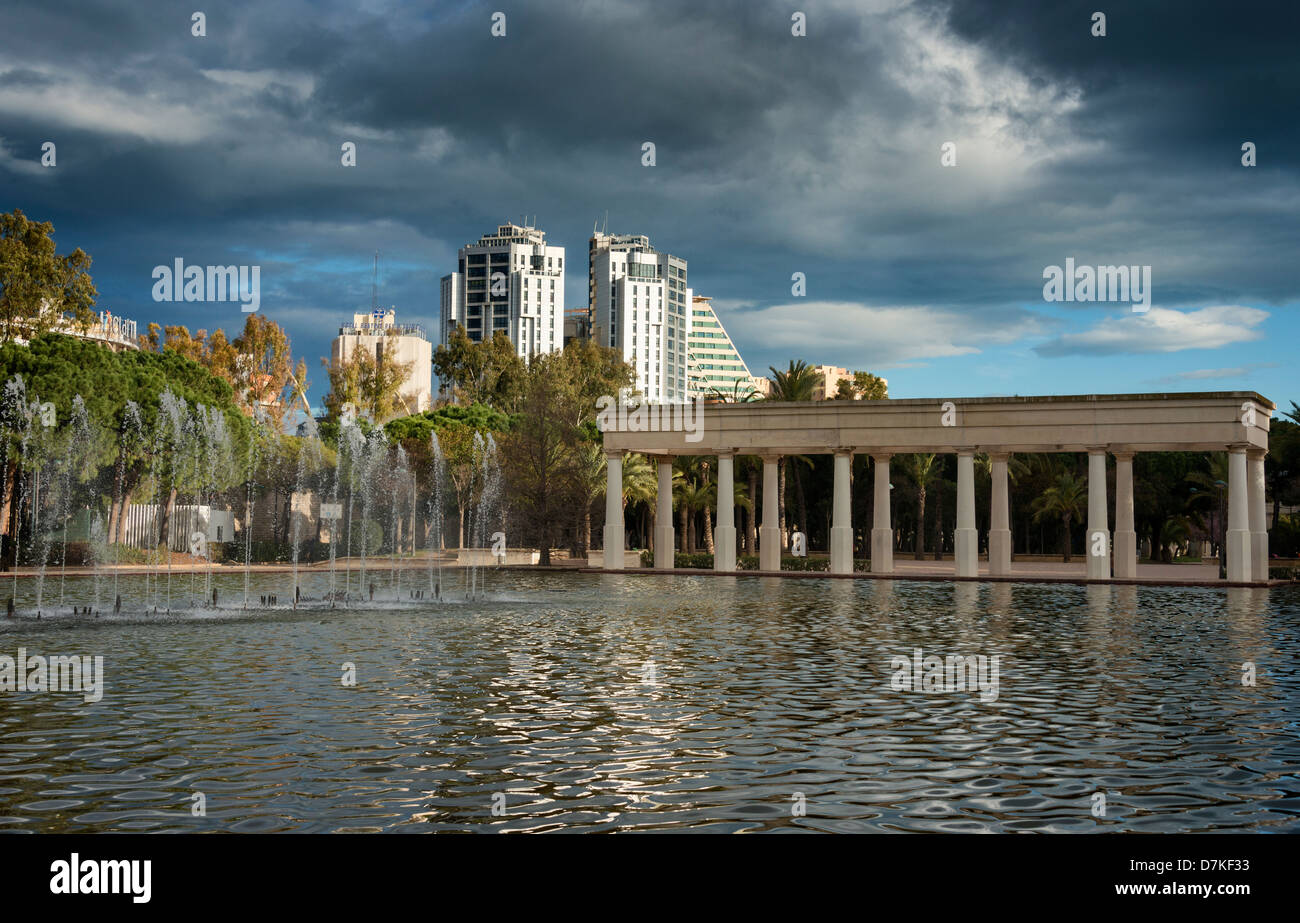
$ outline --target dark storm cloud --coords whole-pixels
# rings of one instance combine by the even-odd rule
[[[197,326],[240,325],[240,316],[194,319],[191,308],[150,302],[148,268],[172,258],[263,263],[264,311],[288,325],[298,352],[326,355],[331,325],[369,301],[370,255],[381,248],[389,265],[381,300],[430,323],[437,314],[437,277],[450,270],[456,248],[504,220],[530,215],[570,253],[567,305],[584,300],[586,234],[608,209],[611,230],[648,233],[657,246],[688,258],[696,291],[755,309],[730,315],[731,331],[756,369],[787,358],[762,309],[790,302],[790,273],[807,273],[810,300],[1016,317],[1041,297],[1043,266],[1064,262],[1152,264],[1158,304],[1172,306],[1294,300],[1295,202],[1293,11],[1236,3],[1227,14],[1196,3],[1127,4],[1110,12],[1106,39],[1089,36],[1090,4],[807,0],[808,38],[790,37],[790,4],[747,0],[638,2],[620,0],[508,3],[508,37],[490,36],[491,3],[400,4],[236,3],[208,8],[207,38],[190,36],[189,10],[167,3],[7,3],[0,18],[0,206],[55,221],[61,244],[91,251],[103,299],[120,312]],[[45,139],[57,138],[61,165],[47,176],[29,168]],[[1260,168],[1239,166],[1242,140],[1260,144]],[[960,166],[939,168],[939,144],[956,140]],[[341,141],[358,143],[358,167],[339,166]],[[845,331],[869,362],[872,330]],[[641,167],[641,142],[657,144],[658,166]]]

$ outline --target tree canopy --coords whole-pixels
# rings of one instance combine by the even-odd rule
[[[94,320],[94,306],[98,293],[88,272],[92,260],[80,247],[65,255],[57,254],[52,236],[54,229],[52,223],[30,221],[20,209],[9,213],[0,213],[0,343],[7,343],[19,337],[29,339],[56,328],[66,319],[85,326]]]

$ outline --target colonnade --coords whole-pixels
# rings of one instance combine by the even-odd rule
[[[1085,549],[1088,579],[1134,579],[1137,575],[1137,543],[1133,505],[1133,451],[1124,446],[1088,446],[1088,498]],[[1266,528],[1264,449],[1245,443],[1229,445],[1228,519],[1226,536],[1227,578],[1230,582],[1262,582],[1268,579],[1268,536]],[[1010,452],[981,447],[990,457],[991,501],[987,573],[995,577],[1012,574],[1008,478]],[[834,447],[834,481],[830,538],[830,573],[853,573],[853,538],[851,476],[854,447]],[[974,447],[957,449],[957,515],[954,542],[957,577],[979,576],[979,536],[975,520]],[[874,508],[870,542],[870,571],[877,574],[893,573],[894,532],[891,524],[890,461],[895,452],[871,450],[874,466]],[[736,530],[734,522],[734,450],[718,452],[718,491],[714,570],[724,572],[736,571]],[[780,571],[781,549],[777,496],[779,454],[761,454],[763,469],[759,537],[759,570]],[[606,570],[622,570],[624,529],[622,495],[622,450],[607,451],[608,468],[604,565]],[[673,568],[675,530],[672,512],[672,456],[657,455],[658,495],[655,535],[655,568]],[[1116,458],[1115,529],[1110,528],[1106,454]]]

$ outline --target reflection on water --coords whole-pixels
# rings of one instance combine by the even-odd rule
[[[0,692],[0,830],[338,831],[703,829],[712,830],[1167,831],[1297,829],[1299,595],[1292,589],[1262,590],[751,578],[673,578],[491,572],[487,600],[465,605],[399,600],[358,609],[144,615],[0,619],[0,654],[103,654],[107,684],[102,702],[85,706],[77,694]],[[919,649],[935,654],[1001,656],[1000,692],[991,703],[970,692],[892,691],[890,659]],[[242,575],[216,578],[223,599],[242,598]],[[290,598],[280,577],[252,590]],[[1091,795],[1106,792],[1106,817],[1091,816]],[[207,817],[190,816],[194,792],[205,794]],[[806,796],[808,816],[790,816],[795,792]],[[345,661],[356,665],[357,685],[340,683]],[[1256,664],[1257,685],[1241,685],[1245,662]],[[491,813],[497,794],[505,796],[505,817]]]

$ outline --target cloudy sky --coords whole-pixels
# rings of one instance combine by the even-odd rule
[[[893,397],[1254,389],[1284,406],[1300,397],[1295,366],[1300,330],[1300,6],[1291,0],[1124,0],[528,0],[206,2],[6,0],[0,11],[0,208],[54,222],[59,249],[90,252],[101,306],[139,320],[235,331],[244,323],[238,305],[154,303],[152,267],[173,262],[260,265],[263,313],[288,328],[296,354],[308,358],[316,403],[327,379],[319,364],[339,323],[369,305],[373,255],[381,250],[381,301],[432,330],[438,314],[438,277],[452,270],[457,249],[507,220],[530,218],[569,253],[565,306],[585,304],[586,242],[596,220],[688,259],[694,291],[710,296],[754,373],[799,358],[887,375]],[[1128,303],[1046,303],[1044,267],[1077,264],[1151,266],[1151,309],[1136,314]],[[192,8],[205,12],[207,36],[192,36]],[[57,166],[40,165],[43,142],[56,142]],[[342,142],[356,142],[357,166],[341,165]],[[793,11],[806,13],[806,37],[791,35]],[[1093,11],[1106,12],[1106,36],[1093,37]],[[642,142],[656,144],[656,165],[642,166]],[[1242,166],[1243,143],[1254,143],[1258,166]],[[496,11],[506,14],[506,36],[490,34]],[[806,274],[806,296],[792,295],[793,273]],[[941,165],[944,143],[955,144],[956,166]]]

